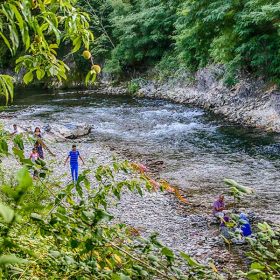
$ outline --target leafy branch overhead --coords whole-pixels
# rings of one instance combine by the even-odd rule
[[[10,51],[11,55],[17,57],[15,70],[18,74],[22,69],[25,73],[23,79],[25,84],[31,83],[35,79],[41,80],[45,77],[55,77],[60,81],[67,78],[67,72],[69,69],[65,62],[58,58],[58,49],[62,46],[71,46],[71,54],[83,49],[88,50],[94,39],[93,34],[89,27],[89,15],[79,8],[75,7],[76,1],[71,0],[61,1],[54,0],[36,1],[25,0],[21,1],[11,0],[5,0],[0,7],[0,38]],[[7,99],[12,97],[13,89],[11,85],[12,78],[7,75],[1,75],[0,84],[3,93]]]

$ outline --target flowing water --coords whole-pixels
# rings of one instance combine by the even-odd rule
[[[219,193],[228,191],[223,182],[223,178],[231,178],[245,185],[253,187],[256,191],[256,195],[252,198],[246,198],[243,202],[246,211],[252,211],[258,216],[274,222],[279,222],[280,213],[279,209],[280,187],[279,169],[280,165],[280,147],[278,143],[280,137],[276,134],[269,134],[254,130],[247,129],[224,121],[203,110],[184,105],[176,104],[160,100],[139,99],[128,97],[116,97],[96,96],[91,92],[65,91],[53,93],[45,91],[34,93],[30,92],[18,94],[14,105],[8,108],[6,114],[16,115],[19,121],[27,121],[62,124],[67,126],[77,123],[86,122],[94,127],[87,141],[101,143],[126,156],[145,163],[154,171],[156,177],[163,178],[185,190],[187,196],[197,207],[191,208],[169,205],[170,198],[166,197],[159,201],[158,207],[147,210],[156,201],[146,197],[146,202],[138,209],[135,217],[131,218],[129,210],[133,204],[121,206],[119,217],[137,226],[144,225],[158,231],[167,231],[165,238],[168,244],[176,248],[192,250],[186,244],[196,239],[200,221],[211,214],[211,203]],[[207,241],[207,232],[200,235]],[[171,215],[160,216],[163,211]],[[207,244],[203,241],[201,245],[205,248]],[[196,240],[199,245],[202,240]]]

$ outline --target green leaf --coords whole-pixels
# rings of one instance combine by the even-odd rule
[[[143,197],[143,192],[141,188],[141,186],[137,185],[136,184],[136,189],[141,197],[142,195]]]
[[[44,221],[43,220],[42,216],[36,213],[31,213],[30,217],[34,220],[40,221]]]
[[[78,51],[81,47],[82,41],[80,37],[78,37],[73,40],[73,44],[74,48],[72,49],[72,53],[74,53]]]
[[[199,263],[194,259],[185,253],[181,252],[180,254],[182,258],[183,257],[186,260],[189,266],[194,267],[203,267],[203,265]]]
[[[13,77],[12,77],[8,75],[0,75],[0,95],[1,95],[5,96],[6,100],[6,104],[9,100],[9,99],[13,100],[13,88],[14,90],[13,83]]]
[[[42,69],[37,69],[36,71],[37,79],[40,80],[45,76],[45,71]]]
[[[15,54],[17,49],[18,49],[19,45],[19,38],[17,29],[15,24],[10,22],[10,26],[9,24],[8,26],[10,33],[10,38],[13,44],[12,46],[13,54]]]
[[[25,167],[21,169],[20,169],[17,174],[17,179],[19,188],[27,188],[33,185],[32,177],[31,176],[27,168]]]
[[[23,78],[24,83],[27,84],[31,82],[32,82],[33,78],[33,74],[31,69],[30,71],[25,74]]]
[[[3,255],[1,256],[0,257],[0,266],[11,264],[18,264],[25,263],[28,261],[19,258],[13,255]]]
[[[119,277],[115,279],[122,280],[130,280],[132,279],[128,276],[122,273],[119,273],[118,276]]]
[[[8,40],[5,35],[1,32],[0,31],[0,35],[4,41],[4,42],[7,46],[12,53],[12,49],[10,44]]]
[[[164,247],[163,249],[162,247],[161,253],[167,257],[169,257],[173,258],[174,256],[174,255],[173,251],[166,247]]]
[[[90,78],[91,76],[91,72],[89,71],[86,76],[85,80],[85,84],[88,85],[89,83]]]
[[[5,154],[7,155],[8,153],[8,146],[7,142],[3,139],[1,139],[0,142],[0,153]]]
[[[266,274],[260,270],[256,269],[253,269],[249,271],[246,275],[249,280],[257,280],[266,279]]]
[[[7,206],[3,204],[0,204],[0,214],[3,218],[5,222],[9,223],[13,220],[14,216],[14,210]]]
[[[56,76],[58,72],[55,66],[51,66],[49,69],[49,74],[50,72],[51,76]]]
[[[20,148],[13,147],[13,149],[12,149],[15,156],[17,156],[21,159],[24,158],[24,151],[19,149]]]
[[[49,251],[50,256],[51,256],[56,259],[56,258],[60,257],[61,253],[58,251],[51,251],[53,250]]]
[[[24,145],[23,140],[21,135],[16,135],[13,140],[14,143],[16,147],[17,147],[21,150],[23,151],[24,149]]]
[[[102,220],[109,221],[113,219],[113,216],[106,212],[106,211],[99,209],[98,208],[95,212],[95,221],[98,222]]]
[[[9,3],[9,5],[11,9],[15,14],[20,30],[24,29],[24,22],[21,15],[20,14],[17,8],[13,4]]]
[[[252,263],[250,267],[251,267],[252,271],[254,269],[262,270],[266,267],[265,266],[259,263],[255,262],[253,263]]]

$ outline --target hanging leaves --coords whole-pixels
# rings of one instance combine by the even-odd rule
[[[89,27],[89,18],[87,14],[75,7],[76,2],[71,0],[64,1],[63,4],[59,1],[33,1],[31,6],[29,0],[20,1],[14,0],[5,0],[0,6],[0,39],[7,47],[13,56],[16,56],[20,47],[24,46],[25,54],[17,58],[15,71],[18,73],[22,70],[24,71],[23,81],[26,85],[32,82],[36,79],[41,80],[46,77],[56,77],[59,81],[67,79],[67,72],[69,68],[62,60],[58,59],[56,49],[60,47],[62,41],[68,45],[68,41],[72,42],[73,46],[72,52],[77,52],[81,47],[88,49],[94,37]],[[12,101],[13,93],[13,78],[7,75],[0,75],[0,94],[5,96],[7,101]],[[86,82],[94,83],[96,73],[99,69],[91,70]]]

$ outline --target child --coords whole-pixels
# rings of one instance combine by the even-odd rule
[[[33,163],[35,163],[36,159],[37,161],[39,157],[39,155],[36,148],[33,148],[29,158],[30,158]],[[38,174],[37,170],[34,170],[33,177],[35,180],[38,176]]]
[[[39,157],[39,155],[36,148],[33,148],[29,158],[30,158],[32,162],[35,162]]]
[[[71,171],[72,179],[74,183],[77,182],[78,178],[78,165],[79,167],[78,159],[80,159],[83,163],[84,165],[84,161],[80,155],[79,151],[77,150],[76,145],[73,145],[72,148],[72,150],[70,151],[68,156],[66,160],[65,161],[65,166],[67,162],[70,158],[70,167]]]

